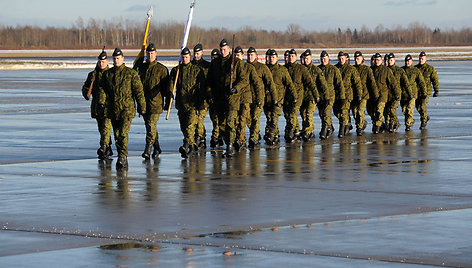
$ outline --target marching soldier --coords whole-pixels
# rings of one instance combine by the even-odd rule
[[[221,56],[220,50],[219,50],[215,48],[215,49],[212,50],[210,54],[211,58],[211,62],[212,61],[216,58],[220,56]]]
[[[188,158],[189,154],[198,150],[198,149],[195,139],[195,129],[197,121],[197,115],[198,111],[201,107],[204,100],[204,92],[205,75],[203,70],[195,64],[191,62],[191,54],[189,48],[184,48],[181,53],[182,57],[182,63],[172,69],[170,75],[169,92],[172,92],[175,81],[177,78],[176,89],[176,93],[175,106],[178,112],[180,127],[184,137],[183,144],[178,150],[183,158]],[[180,68],[178,77],[176,77],[177,73],[177,68]]]
[[[426,63],[427,61],[426,53],[424,51],[419,54],[419,63],[415,66],[422,72],[425,82],[427,90],[426,95],[419,94],[415,104],[416,108],[420,115],[421,120],[421,124],[420,129],[425,129],[428,122],[430,118],[427,114],[427,105],[429,101],[429,97],[433,92],[432,88],[434,91],[433,97],[438,97],[439,93],[439,81],[436,69],[432,66]],[[431,84],[433,85],[431,88]]]
[[[375,65],[373,67],[373,72],[379,92],[379,97],[376,104],[374,105],[375,109],[373,112],[374,114],[373,126],[372,131],[374,135],[380,133],[381,127],[383,124],[383,115],[385,107],[385,103],[387,102],[390,90],[398,91],[399,89],[398,83],[396,81],[395,77],[392,72],[389,68],[382,64],[383,63],[381,55],[377,53],[373,55]]]
[[[345,102],[346,96],[341,73],[338,68],[330,64],[330,59],[328,54],[326,51],[322,51],[320,55],[320,60],[321,64],[318,66],[322,71],[328,85],[329,89],[329,95],[330,97],[329,102],[324,102],[325,107],[322,108],[323,113],[323,117],[326,118],[325,124],[326,124],[320,133],[320,138],[325,139],[329,137],[333,134],[334,130],[330,113],[333,108],[334,102],[341,103]],[[338,113],[334,113],[338,119],[341,126],[347,123],[347,115],[343,114],[343,110],[337,110]],[[345,131],[340,129],[339,134],[343,135]],[[327,115],[329,110],[329,116]]]
[[[285,65],[290,75],[298,97],[295,101],[286,103],[286,119],[285,138],[286,142],[290,143],[297,139],[300,139],[300,125],[298,119],[298,114],[301,113],[303,121],[304,132],[303,133],[303,139],[307,141],[314,138],[313,132],[314,128],[313,123],[313,115],[317,102],[319,102],[319,94],[315,84],[308,70],[304,65],[297,63],[297,55],[295,50],[291,49],[289,52],[289,62]]]
[[[355,118],[356,124],[356,132],[358,136],[362,136],[367,125],[367,121],[365,119],[365,115],[366,107],[368,112],[373,122],[374,114],[374,106],[376,101],[379,97],[379,90],[376,83],[374,78],[372,69],[366,66],[363,55],[360,51],[356,51],[354,55],[355,63],[354,67],[356,68],[360,76],[361,84],[363,88],[360,102],[354,107],[353,112]]]
[[[258,76],[261,80],[263,84],[263,88],[261,102],[260,106],[256,103],[253,102],[250,107],[250,119],[248,122],[250,137],[248,147],[253,148],[260,145],[260,119],[263,107],[276,105],[278,104],[276,100],[277,98],[276,86],[273,80],[272,75],[267,65],[260,63],[257,59],[257,54],[256,50],[251,46],[247,51],[247,62],[252,65],[255,69]],[[253,100],[256,96],[253,91]]]
[[[168,73],[168,69],[156,60],[157,55],[157,51],[153,43],[150,43],[146,49],[146,63],[140,58],[134,68],[138,73],[143,85],[144,95],[146,99],[146,114],[143,116],[146,129],[146,144],[142,157],[150,160],[152,147],[155,147],[152,156],[153,158],[158,156],[161,152],[161,150],[158,139],[157,123],[160,115],[163,111],[164,105],[164,99],[165,97],[167,102]]]
[[[98,158],[102,160],[106,159],[114,154],[111,148],[111,122],[109,118],[107,118],[107,111],[106,107],[101,108],[99,105],[99,88],[100,82],[102,78],[103,73],[109,69],[108,64],[109,63],[106,51],[105,52],[104,48],[98,57],[98,61],[94,70],[88,74],[87,78],[82,88],[82,93],[83,97],[88,101],[92,95],[91,110],[91,117],[96,119],[100,136],[100,147],[97,151]]]
[[[276,88],[277,98],[273,101],[274,105],[269,106],[267,101],[264,107],[264,111],[267,117],[267,122],[265,132],[264,139],[268,145],[275,145],[280,143],[278,124],[278,120],[282,113],[281,106],[287,101],[292,101],[291,105],[296,105],[295,100],[297,100],[298,96],[289,73],[286,68],[278,63],[278,57],[277,52],[273,49],[268,49],[265,56],[269,58],[266,63],[272,75]]]
[[[146,115],[146,101],[143,90],[143,86],[139,77],[138,73],[134,70],[125,66],[124,61],[124,56],[120,48],[116,48],[113,53],[113,58],[114,66],[105,72],[100,83],[99,92],[99,105],[108,109],[108,115],[111,121],[113,127],[115,142],[118,154],[118,160],[116,164],[116,169],[126,169],[128,165],[127,159],[128,153],[128,135],[131,123],[136,113],[136,103],[138,112],[142,115]]]
[[[405,58],[405,66],[402,67],[405,71],[409,80],[410,85],[409,90],[404,90],[402,87],[402,95],[400,104],[405,118],[405,131],[410,131],[414,123],[414,119],[413,118],[415,106],[415,102],[418,97],[418,95],[423,96],[427,95],[427,90],[425,82],[421,71],[417,68],[413,66],[413,59],[409,53]]]
[[[393,53],[388,53],[388,66],[392,71],[396,79],[397,83],[399,87],[395,87],[395,90],[390,90],[388,100],[384,111],[385,121],[385,125],[386,131],[392,133],[397,131],[400,126],[397,115],[397,111],[402,92],[405,91],[410,91],[409,87],[410,87],[407,75],[403,69],[399,67],[395,64],[396,60]]]
[[[195,141],[198,143],[198,147],[204,149],[206,148],[206,130],[204,124],[204,120],[208,112],[208,107],[209,107],[207,99],[203,98],[202,105],[196,110],[197,118],[196,131],[195,135],[197,140]],[[203,59],[203,47],[200,43],[194,46],[194,54],[193,56],[192,63],[202,69],[206,78],[210,64],[211,63]]]
[[[225,136],[225,142],[227,145],[225,156],[232,156],[234,153],[233,145],[236,139],[236,122],[238,111],[240,104],[240,95],[242,91],[248,84],[247,74],[244,69],[240,59],[234,58],[234,63],[231,53],[231,49],[227,40],[223,39],[220,43],[221,56],[212,61],[208,73],[207,81],[211,98],[211,102],[215,105],[217,121],[216,128],[213,127],[212,140],[217,140],[220,136],[220,124],[225,124],[224,132]]]

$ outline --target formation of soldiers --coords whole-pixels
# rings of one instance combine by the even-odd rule
[[[203,123],[208,113],[213,124],[210,141],[210,148],[220,147],[226,144],[225,157],[230,157],[247,146],[252,149],[260,146],[260,119],[263,111],[266,117],[266,123],[263,139],[267,145],[280,145],[278,121],[282,113],[286,121],[283,137],[286,143],[301,141],[307,142],[315,138],[314,114],[317,106],[321,122],[319,138],[323,140],[332,137],[335,131],[331,114],[339,120],[338,138],[344,138],[356,126],[356,135],[362,136],[368,124],[365,118],[366,112],[371,118],[373,134],[398,131],[400,125],[397,115],[397,109],[400,104],[404,117],[405,131],[411,131],[414,122],[413,115],[416,107],[421,119],[420,129],[425,129],[430,118],[426,113],[429,96],[437,97],[439,93],[439,81],[436,69],[426,63],[427,59],[425,51],[419,54],[419,63],[414,67],[411,55],[406,55],[404,67],[397,67],[394,53],[386,54],[384,60],[378,52],[371,57],[371,67],[366,66],[363,54],[359,50],[354,53],[355,64],[351,66],[348,53],[338,52],[338,64],[331,65],[329,55],[325,50],[320,53],[320,65],[315,66],[310,48],[303,52],[298,63],[297,52],[293,49],[284,52],[285,65],[280,65],[277,50],[269,49],[265,52],[265,64],[259,62],[256,49],[251,47],[246,50],[246,62],[243,49],[237,46],[233,51],[227,39],[220,41],[220,49],[214,49],[211,53],[211,63],[203,59],[203,45],[197,44],[193,50],[193,60],[189,48],[182,49],[180,63],[170,71],[156,60],[157,51],[153,43],[146,47],[146,58],[139,58],[133,68],[125,67],[123,52],[117,47],[113,53],[113,67],[108,69],[108,60],[105,50],[100,53],[95,71],[90,72],[82,89],[83,96],[88,100],[92,96],[91,115],[96,119],[100,135],[100,147],[97,152],[99,159],[106,159],[113,154],[110,135],[112,126],[118,155],[117,168],[127,168],[128,132],[136,111],[143,116],[146,128],[146,143],[142,157],[148,159],[157,157],[161,152],[158,140],[157,122],[161,113],[168,109],[174,96],[184,143],[178,150],[184,159],[198,150],[206,149],[206,131]],[[246,137],[246,126],[249,130],[249,137]],[[299,114],[302,120],[300,125]]]

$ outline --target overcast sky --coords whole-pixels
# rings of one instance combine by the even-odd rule
[[[468,0],[333,0],[326,1],[314,0],[272,0],[268,1],[246,0],[229,1],[219,0],[197,0],[193,24],[204,27],[223,27],[236,30],[248,25],[256,29],[279,30],[285,30],[290,23],[298,24],[307,30],[321,30],[355,28],[360,28],[364,25],[372,29],[381,23],[384,27],[389,28],[399,25],[406,27],[413,22],[421,22],[432,28],[451,29],[459,29],[472,26],[472,1]],[[53,0],[32,1],[28,0],[0,0],[1,5],[0,14],[0,25],[7,26],[25,25],[50,26],[58,26],[71,27],[80,16],[86,23],[90,18],[110,20],[116,18],[146,21],[146,12],[151,4],[154,9],[153,23],[172,21],[185,22],[189,11],[190,0],[82,0],[75,1]]]

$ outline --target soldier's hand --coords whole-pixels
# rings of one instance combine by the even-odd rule
[[[90,100],[90,99],[87,95],[86,93],[84,96],[83,94],[84,99],[86,100]]]
[[[436,91],[433,93],[433,97],[438,97],[439,93],[440,92]]]
[[[232,95],[237,94],[237,92],[238,92],[236,88],[231,88],[229,92],[231,96]]]

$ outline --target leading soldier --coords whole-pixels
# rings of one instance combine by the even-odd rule
[[[99,54],[98,59],[96,66],[94,70],[88,74],[87,78],[82,88],[82,94],[85,99],[88,100],[92,97],[91,108],[91,117],[96,119],[97,124],[100,135],[100,147],[97,151],[98,158],[102,160],[106,159],[114,154],[111,148],[111,122],[109,118],[107,118],[107,112],[106,107],[100,107],[99,102],[99,88],[100,82],[102,78],[103,73],[109,69],[108,64],[109,62],[106,51],[103,49],[101,53]]]
[[[146,106],[147,110],[145,115],[143,115],[146,129],[146,144],[142,157],[146,159],[150,159],[152,147],[155,147],[151,157],[155,157],[161,153],[161,149],[158,139],[157,123],[160,115],[163,111],[164,105],[164,99],[168,97],[167,91],[168,81],[168,69],[156,60],[157,55],[157,51],[154,44],[150,43],[146,49],[146,63],[140,58],[134,67],[134,68],[138,73],[142,82],[144,94],[146,101]]]
[[[429,97],[432,93],[434,88],[434,92],[433,97],[438,97],[439,93],[439,81],[436,69],[432,66],[426,63],[427,59],[426,53],[424,51],[419,54],[419,63],[415,66],[422,72],[425,82],[427,90],[425,95],[419,95],[416,101],[416,108],[420,115],[421,120],[421,124],[420,129],[425,129],[428,122],[430,118],[427,114],[427,105],[429,101]],[[432,83],[433,87],[430,87]]]
[[[402,92],[405,91],[410,91],[409,87],[410,87],[409,83],[408,78],[404,70],[396,65],[396,61],[395,57],[393,53],[388,53],[388,66],[392,71],[396,79],[398,87],[395,87],[394,90],[390,90],[388,100],[384,111],[385,123],[385,128],[387,132],[393,133],[397,131],[400,126],[397,115],[397,111]]]
[[[99,92],[99,104],[108,109],[108,115],[111,121],[113,127],[115,142],[118,154],[118,160],[116,164],[116,169],[126,169],[128,166],[127,158],[128,154],[128,135],[131,123],[136,113],[136,103],[138,112],[142,115],[146,115],[146,102],[143,91],[143,86],[139,77],[138,73],[134,70],[125,66],[124,61],[124,56],[120,48],[116,48],[113,53],[113,58],[114,66],[108,70],[103,74],[103,78],[100,83]]]
[[[409,53],[405,58],[405,66],[402,67],[405,71],[409,80],[410,86],[408,91],[402,91],[401,103],[402,111],[405,117],[405,131],[410,131],[414,123],[414,119],[413,118],[415,106],[415,102],[418,97],[418,95],[423,96],[427,95],[427,91],[425,82],[421,71],[417,68],[413,66],[413,59]]]

